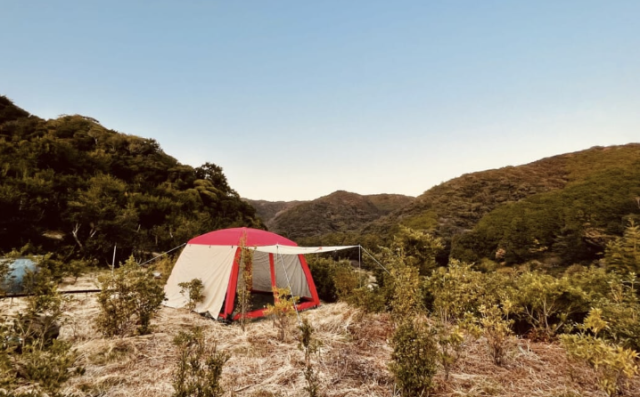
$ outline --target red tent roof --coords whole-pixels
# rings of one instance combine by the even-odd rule
[[[190,240],[187,244],[209,245],[238,246],[243,235],[246,235],[246,246],[264,246],[276,244],[290,246],[298,246],[295,242],[274,233],[262,230],[243,227],[241,228],[233,228],[220,230],[207,233],[196,237]]]

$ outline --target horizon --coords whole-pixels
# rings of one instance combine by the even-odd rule
[[[547,157],[591,148],[637,142],[640,128],[640,79],[636,76],[640,61],[640,26],[635,21],[640,3],[583,1],[520,3],[458,1],[442,4],[408,0],[400,2],[368,1],[308,3],[251,1],[240,3],[194,1],[181,4],[165,1],[148,5],[121,1],[93,5],[78,0],[55,4],[40,0],[27,3],[6,2],[0,15],[0,34],[11,39],[0,42],[0,90],[19,107],[42,118],[55,118],[61,114],[80,114],[94,118],[107,128],[156,140],[166,153],[193,167],[210,161],[222,167],[231,187],[244,198],[272,201],[311,200],[341,190],[362,194],[401,194],[416,197],[435,185],[465,174],[533,162]]]

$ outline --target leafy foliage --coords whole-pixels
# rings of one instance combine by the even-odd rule
[[[403,396],[410,397],[428,395],[429,390],[433,388],[433,378],[437,370],[436,359],[438,352],[435,340],[432,332],[423,321],[409,319],[399,325],[394,333],[391,343],[393,349],[389,370],[393,375],[397,385]]]
[[[68,342],[57,340],[59,324],[63,319],[63,305],[65,301],[57,289],[47,269],[41,269],[36,273],[27,273],[26,282],[28,296],[26,309],[10,322],[0,323],[0,388],[14,389],[20,386],[29,386],[31,396],[56,395],[64,382],[73,376],[82,374],[84,370],[76,365],[78,356]]]
[[[284,341],[291,326],[291,317],[296,314],[295,304],[298,300],[298,297],[292,296],[289,288],[274,288],[275,301],[273,305],[267,305],[264,314],[273,319],[274,324],[278,331],[278,340]]]
[[[503,365],[504,359],[509,338],[512,334],[511,325],[514,321],[508,319],[509,312],[506,307],[500,307],[494,305],[489,307],[483,306],[480,307],[482,329],[493,360],[496,365]]]
[[[220,384],[223,367],[230,357],[228,354],[218,351],[216,342],[206,342],[201,328],[196,327],[192,332],[181,331],[174,339],[174,344],[178,350],[178,361],[173,376],[174,397],[221,397],[225,392]]]
[[[633,273],[638,274],[640,271],[640,226],[636,225],[632,220],[624,232],[623,236],[614,239],[607,244],[605,257],[608,268],[619,273]]]
[[[602,318],[600,309],[593,309],[581,327],[582,333],[570,335],[562,335],[560,339],[567,352],[568,356],[573,360],[585,362],[595,369],[598,382],[602,389],[610,396],[618,395],[625,377],[630,378],[639,372],[636,360],[640,357],[636,351],[613,344],[598,337],[599,332],[608,326],[607,322]],[[593,333],[588,335],[587,331]]]
[[[210,163],[194,168],[181,164],[163,152],[157,142],[108,130],[93,119],[79,115],[65,116],[50,120],[42,120],[16,107],[6,97],[0,97],[0,250],[7,251],[30,242],[44,251],[56,252],[66,258],[99,260],[110,264],[114,243],[118,246],[118,257],[167,250],[198,234],[222,227],[239,226],[261,227],[252,207],[240,199],[238,194],[230,187],[220,167]]]
[[[313,338],[314,329],[306,317],[298,327],[300,332],[299,339],[299,347],[304,353],[304,362],[305,364],[303,372],[307,385],[304,389],[310,397],[319,397],[319,380],[317,375],[315,372],[311,359],[313,354],[317,352],[320,345],[318,341]]]
[[[204,286],[201,279],[195,278],[188,282],[179,283],[178,286],[181,288],[180,293],[183,294],[187,293],[188,301],[187,306],[188,310],[193,311],[199,302],[200,303],[204,300],[205,296],[203,292],[204,290]]]
[[[97,328],[106,336],[124,336],[132,333],[136,324],[138,334],[145,334],[149,332],[151,319],[156,315],[165,296],[162,286],[157,283],[148,270],[140,267],[131,256],[121,267],[111,273],[100,276],[99,281],[101,289],[97,299],[101,310],[101,314],[96,321]]]
[[[336,302],[341,295],[344,299],[346,293],[350,293],[349,288],[354,289],[358,287],[356,278],[355,284],[352,282],[353,276],[351,275],[352,271],[350,263],[345,260],[337,261],[332,259],[315,255],[310,258],[308,264],[320,299],[326,302]]]

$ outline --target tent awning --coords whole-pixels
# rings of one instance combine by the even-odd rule
[[[320,253],[332,252],[340,250],[350,249],[359,247],[358,245],[344,246],[334,246],[304,247],[296,246],[274,245],[270,245],[268,246],[246,247],[259,252],[283,255],[317,254]]]

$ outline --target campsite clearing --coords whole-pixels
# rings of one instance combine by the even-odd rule
[[[154,332],[150,335],[108,339],[99,335],[93,325],[100,312],[93,294],[74,295],[65,309],[67,319],[61,330],[61,338],[71,341],[79,353],[79,360],[86,370],[85,374],[71,379],[61,392],[90,396],[118,397],[171,396],[173,391],[171,381],[177,358],[177,352],[171,341],[179,332],[198,326],[204,327],[206,338],[217,340],[219,348],[232,356],[223,369],[223,384],[229,396],[232,390],[235,396],[304,396],[303,355],[291,332],[287,341],[279,342],[276,338],[277,331],[268,318],[250,322],[245,333],[237,324],[225,325],[186,310],[163,307],[154,323]],[[562,348],[554,343],[540,343],[523,340],[514,341],[505,367],[494,366],[482,339],[468,342],[463,355],[453,369],[450,381],[444,384],[441,374],[436,379],[438,386],[434,396],[573,396],[600,397],[592,371],[588,368],[568,363]],[[322,345],[319,353],[313,360],[320,377],[321,390],[327,396],[393,396],[393,383],[387,368],[391,351],[388,342],[393,327],[387,314],[367,315],[343,303],[325,304],[301,314],[310,320]],[[23,299],[0,300],[2,312],[18,310]],[[92,277],[82,277],[77,285],[64,287],[70,290],[93,285]],[[632,396],[640,396],[640,380],[637,376],[631,383]]]

